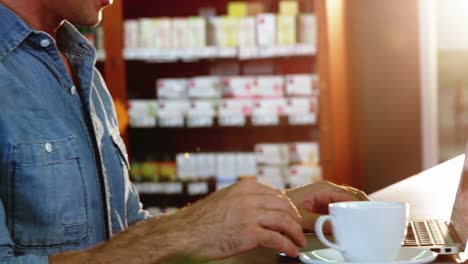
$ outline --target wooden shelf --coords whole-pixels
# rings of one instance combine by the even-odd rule
[[[276,143],[293,142],[317,142],[319,139],[319,131],[318,126],[290,126],[284,121],[278,126],[268,126],[256,127],[252,126],[240,127],[222,127],[216,126],[212,127],[192,128],[130,128],[128,132],[130,144],[130,157],[134,160],[144,160],[149,156],[163,160],[166,158],[172,159],[177,153],[190,152],[252,152],[256,144],[260,142]]]
[[[254,47],[241,47],[237,48],[233,47],[210,47],[186,49],[125,49],[123,53],[123,58],[126,60],[137,60],[155,63],[160,63],[180,61],[196,61],[206,59],[234,59],[245,60],[260,59],[282,57],[307,56],[316,56],[316,46],[307,44],[296,44],[298,45],[284,46]]]

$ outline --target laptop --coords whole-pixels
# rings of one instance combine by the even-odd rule
[[[441,255],[446,255],[457,254],[466,250],[468,242],[468,145],[465,152],[465,158],[461,176],[451,216],[450,222],[437,220],[410,221],[408,224],[407,234],[403,244],[406,247],[412,247],[427,248]]]

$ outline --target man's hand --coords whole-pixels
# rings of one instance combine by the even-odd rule
[[[204,258],[217,259],[228,257],[253,249],[258,246],[270,248],[283,252],[290,256],[298,256],[298,247],[304,247],[306,242],[301,225],[302,221],[300,214],[283,192],[251,180],[243,180],[232,186],[215,193],[169,217],[173,225],[178,227],[183,235],[181,238],[187,246],[186,249]]]
[[[286,190],[287,195],[298,209],[303,218],[303,228],[307,230],[314,230],[314,225],[317,218],[323,214],[328,214],[328,205],[331,203],[347,201],[364,201],[369,200],[368,196],[363,192],[352,187],[338,185],[325,181],[321,181],[312,185],[308,185],[294,189]],[[324,232],[329,232],[330,230],[329,225]]]

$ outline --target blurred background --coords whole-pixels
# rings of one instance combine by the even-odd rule
[[[279,188],[290,188],[324,179],[373,192],[448,160],[464,152],[468,136],[468,18],[468,0],[265,0],[243,1],[213,0],[118,0],[105,11],[103,24],[96,28],[80,29],[97,48],[99,67],[114,98],[121,130],[129,151],[130,176],[139,190],[145,206],[158,212],[170,211],[244,178],[253,178]]]

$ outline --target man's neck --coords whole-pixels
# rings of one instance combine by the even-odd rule
[[[64,20],[56,15],[55,15],[53,11],[48,8],[44,5],[42,0],[36,0],[32,1],[28,0],[0,0],[0,3],[2,3],[14,12],[20,17],[33,29],[39,31],[43,31],[49,33],[55,39],[57,29],[63,24]]]

